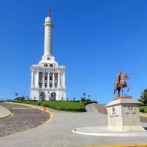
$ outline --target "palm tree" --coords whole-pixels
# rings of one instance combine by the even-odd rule
[[[87,93],[83,92],[83,96],[84,98],[81,97],[81,101],[86,101],[85,100],[85,98],[86,94]],[[83,99],[84,100],[82,100],[82,99]]]
[[[87,96],[86,95],[85,91],[84,93],[83,91],[83,97]]]
[[[92,97],[90,96],[92,95],[88,95],[88,98]]]
[[[19,93],[15,93],[16,98],[17,98],[18,94]]]

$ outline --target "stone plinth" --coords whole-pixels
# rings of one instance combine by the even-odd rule
[[[129,97],[127,98],[123,98],[112,101],[106,105],[107,109],[108,117],[108,125],[107,129],[111,130],[115,132],[123,132],[140,131],[144,131],[144,129],[140,124],[139,107],[139,102],[136,100]]]

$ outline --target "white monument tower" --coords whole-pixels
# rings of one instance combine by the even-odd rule
[[[44,49],[44,55],[42,56],[42,60],[37,64],[39,65],[32,65],[31,68],[32,72],[31,73],[31,83],[30,94],[31,100],[36,100],[40,101],[45,100],[66,100],[66,95],[65,76],[65,70],[66,70],[65,66],[58,66],[58,64],[55,60],[55,58],[56,57],[52,56],[52,32],[53,24],[52,19],[50,16],[50,11],[52,10],[48,10],[48,17],[46,17],[44,25],[45,26],[45,30]]]

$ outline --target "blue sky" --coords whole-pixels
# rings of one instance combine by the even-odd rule
[[[44,20],[47,15],[47,8],[52,8],[51,15],[55,26],[53,29],[53,54],[60,65],[64,64],[67,68],[66,76],[67,96],[70,100],[74,98],[79,99],[85,91],[87,95],[91,95],[91,100],[96,100],[100,103],[107,103],[115,97],[113,94],[113,88],[117,75],[120,70],[127,73],[131,78],[127,81],[131,88],[128,94],[136,99],[140,98],[141,93],[147,86],[147,16],[147,0],[65,0],[42,0],[6,0],[0,2],[0,53],[0,99],[15,98],[15,92],[18,92],[20,96],[25,94],[29,96],[31,65],[36,64],[40,61],[44,50]]]

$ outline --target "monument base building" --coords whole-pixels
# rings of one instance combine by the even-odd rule
[[[48,10],[48,16],[45,20],[45,25],[44,23],[45,28],[45,32],[44,51],[44,55],[42,56],[42,60],[37,64],[39,65],[32,65],[31,68],[32,72],[31,73],[31,80],[30,95],[30,99],[32,100],[36,100],[40,101],[45,100],[66,100],[66,94],[65,77],[65,73],[66,69],[65,66],[58,66],[58,64],[55,60],[55,58],[56,57],[52,56],[52,31],[53,25],[52,20],[50,16],[50,10]]]

